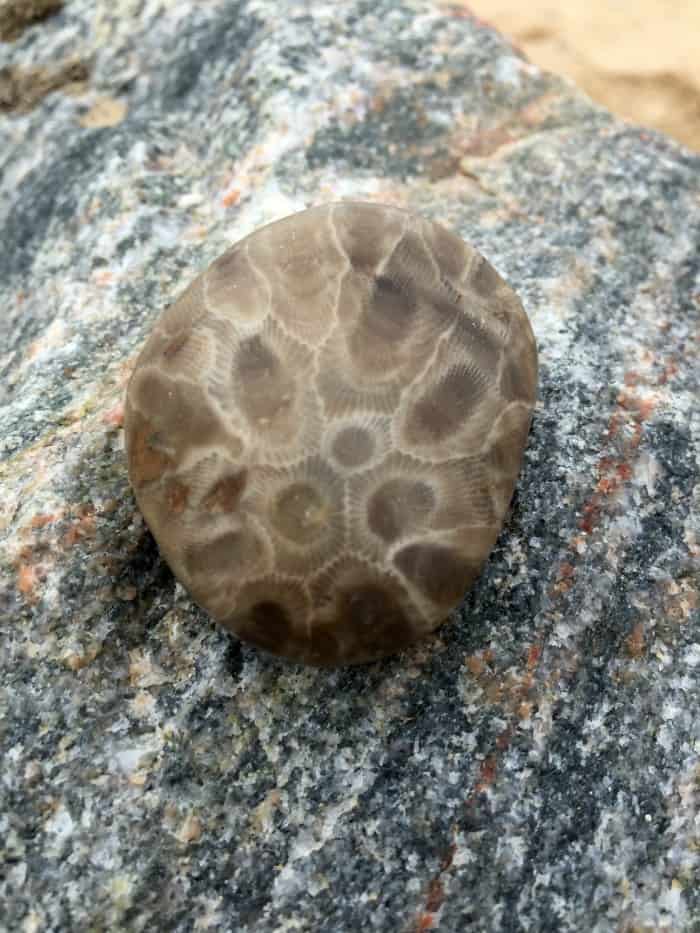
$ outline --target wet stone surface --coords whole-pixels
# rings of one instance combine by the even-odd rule
[[[698,821],[700,726],[698,321],[700,294],[700,160],[657,135],[618,123],[564,84],[527,64],[492,30],[447,6],[362,0],[287,9],[266,0],[213,4],[152,2],[126,15],[119,5],[73,0],[58,15],[32,25],[1,51],[7,66],[30,69],[75,56],[91,65],[86,86],[49,93],[33,109],[0,117],[0,753],[0,930],[232,930],[695,930],[700,919]],[[394,659],[351,670],[317,671],[274,660],[236,642],[196,607],[174,580],[138,513],[127,479],[122,424],[124,389],[139,348],[161,310],[228,245],[267,222],[312,204],[347,197],[397,204],[442,222],[476,246],[519,294],[534,326],[540,361],[539,397],[524,465],[506,524],[485,570],[453,619],[422,645]]]

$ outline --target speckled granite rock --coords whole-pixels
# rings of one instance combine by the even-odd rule
[[[0,48],[0,63],[22,70],[79,59],[90,73],[86,84],[61,88],[0,121],[1,473],[0,928],[13,931],[192,930],[262,931],[700,930],[700,625],[698,617],[698,327],[700,292],[700,161],[656,135],[616,123],[569,87],[527,65],[496,33],[447,6],[385,0],[316,3],[70,0],[62,11]],[[332,672],[297,668],[241,647],[192,606],[159,557],[127,486],[121,426],[123,389],[137,350],[160,309],[225,246],[262,223],[312,203],[345,195],[401,204],[443,221],[473,241],[518,290],[531,317],[541,353],[541,398],[511,516],[483,576],[458,615],[430,643],[384,664]]]

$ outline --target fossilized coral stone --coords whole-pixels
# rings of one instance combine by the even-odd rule
[[[243,639],[278,654],[317,664],[355,663],[393,653],[438,626],[461,599],[480,570],[499,533],[519,471],[536,393],[537,352],[529,322],[516,296],[480,254],[447,229],[405,211],[376,204],[341,202],[310,209],[261,228],[226,251],[160,316],[139,357],[128,388],[125,420],[129,473],[139,506],[173,571],[200,605]]]

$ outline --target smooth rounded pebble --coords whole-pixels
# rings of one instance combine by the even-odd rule
[[[138,359],[127,392],[125,422],[129,475],[141,510],[172,570],[198,603],[241,638],[279,655],[319,665],[363,662],[396,652],[435,629],[460,602],[496,542],[519,472],[536,394],[537,352],[529,321],[516,295],[477,251],[441,226],[400,209],[372,203],[340,202],[309,209],[268,225],[241,240],[210,265],[159,318]]]

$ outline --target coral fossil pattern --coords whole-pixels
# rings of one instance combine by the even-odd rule
[[[537,356],[532,329],[518,299],[479,252],[442,227],[403,210],[370,203],[340,202],[306,210],[261,228],[223,253],[161,316],[142,350],[128,388],[125,419],[129,472],[138,502],[167,561],[197,602],[238,636],[267,650],[313,664],[358,663],[394,652],[440,625],[477,576],[500,531],[520,467],[536,394]]]

